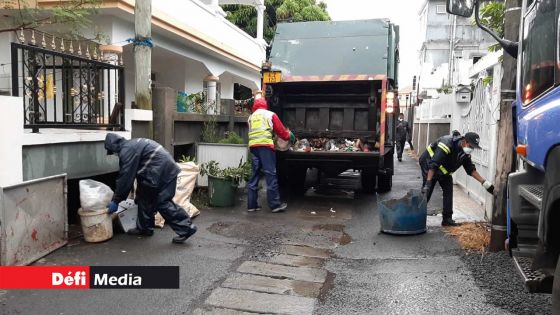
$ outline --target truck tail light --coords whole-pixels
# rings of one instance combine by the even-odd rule
[[[527,146],[525,145],[519,145],[516,147],[516,151],[518,155],[525,157],[527,157]]]
[[[387,113],[393,113],[394,109],[394,92],[387,92],[386,97],[386,109]]]

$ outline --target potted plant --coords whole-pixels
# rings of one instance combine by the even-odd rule
[[[235,168],[237,166],[240,159],[246,161],[248,156],[248,148],[243,138],[235,132],[226,132],[224,137],[218,132],[216,123],[210,120],[204,123],[201,142],[197,143],[196,150],[196,160],[200,163],[208,163],[212,161],[218,162],[223,167]],[[198,180],[198,186],[207,186],[206,178],[202,173]]]
[[[235,196],[240,182],[244,181],[248,181],[251,174],[251,166],[248,161],[244,163],[242,158],[237,167],[220,167],[219,163],[213,160],[200,164],[200,174],[204,176],[208,175],[208,182],[209,204],[212,206],[222,207],[233,206],[235,202]]]

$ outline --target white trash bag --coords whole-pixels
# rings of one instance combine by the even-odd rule
[[[90,211],[97,210],[106,209],[111,200],[113,196],[113,192],[110,187],[100,182],[89,179],[79,181],[80,198],[81,208],[85,211]]]
[[[284,140],[279,137],[276,137],[275,142],[276,150],[281,151],[285,151],[289,150],[290,146],[291,146],[290,141],[291,140]],[[288,131],[290,132],[289,128]]]

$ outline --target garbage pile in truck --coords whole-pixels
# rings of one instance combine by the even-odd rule
[[[376,150],[374,143],[368,142],[361,139],[354,139],[340,138],[336,139],[326,138],[313,138],[309,139],[301,139],[291,146],[290,150],[298,152],[370,152]]]

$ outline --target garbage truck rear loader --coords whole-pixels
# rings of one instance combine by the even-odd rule
[[[385,19],[355,21],[287,23],[278,25],[268,62],[263,67],[263,87],[270,109],[277,113],[300,141],[293,149],[278,153],[278,173],[282,182],[287,183],[295,193],[305,193],[305,178],[309,169],[317,169],[321,177],[334,177],[348,170],[360,170],[363,190],[371,192],[376,190],[382,192],[389,191],[392,186],[395,122],[394,112],[398,112],[397,95],[398,50],[399,28]]]

